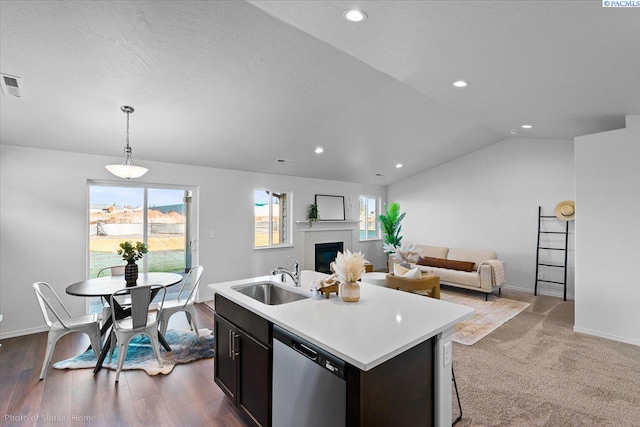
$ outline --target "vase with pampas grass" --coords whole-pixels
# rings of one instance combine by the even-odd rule
[[[365,271],[365,259],[363,254],[359,252],[354,253],[347,249],[344,253],[338,252],[334,265],[334,269],[336,274],[341,283],[340,288],[340,295],[345,302],[357,302],[360,297],[360,286],[358,282]]]

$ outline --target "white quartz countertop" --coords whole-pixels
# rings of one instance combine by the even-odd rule
[[[361,299],[355,303],[347,303],[333,293],[328,300],[322,295],[308,291],[312,282],[327,275],[306,270],[302,272],[301,287],[293,287],[291,283],[283,284],[287,289],[310,296],[306,299],[274,306],[264,304],[236,291],[232,287],[266,281],[279,281],[279,276],[265,276],[219,283],[208,285],[213,291],[329,352],[362,370],[369,370],[422,342],[444,331],[451,329],[459,322],[473,316],[474,310],[469,307],[365,283],[361,284]]]

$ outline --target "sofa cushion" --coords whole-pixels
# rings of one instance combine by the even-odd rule
[[[445,247],[438,247],[423,245],[419,245],[418,244],[414,245],[415,249],[416,249],[417,255],[409,258],[409,262],[416,263],[419,257],[420,256],[425,257],[442,258],[446,260],[449,249]]]
[[[473,261],[475,264],[473,270],[477,270],[480,263],[483,261],[494,259],[497,259],[497,255],[495,251],[480,250],[476,250],[456,249],[452,248],[448,251],[447,260],[469,261]]]
[[[439,276],[441,284],[450,284],[454,286],[458,284],[477,288],[481,288],[481,277],[476,271],[472,272],[467,272],[456,270],[427,266],[420,266],[422,273],[432,273]]]
[[[420,257],[417,262],[418,265],[437,267],[456,270],[464,271],[469,272],[473,271],[475,265],[475,261],[464,261],[444,259],[440,258],[426,257]]]

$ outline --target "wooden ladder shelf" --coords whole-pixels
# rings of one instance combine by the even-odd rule
[[[555,215],[542,215],[542,207],[538,206],[538,234],[537,241],[536,264],[536,271],[534,293],[537,297],[538,287],[539,282],[557,284],[563,285],[564,302],[567,300],[567,273],[568,251],[569,221],[566,221],[565,227],[565,231],[545,231],[543,228],[543,222],[552,219],[560,221]],[[551,234],[564,235],[564,247],[556,247],[540,246],[541,234]],[[551,267],[563,270],[563,281],[544,280],[540,279],[541,267]],[[549,251],[564,251],[564,264],[554,264],[547,261],[541,261],[541,250],[542,252],[542,259],[548,258]]]

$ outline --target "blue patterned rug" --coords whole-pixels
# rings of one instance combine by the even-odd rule
[[[169,329],[164,337],[172,348],[171,353],[161,349],[163,360],[163,368],[160,368],[149,341],[147,335],[137,335],[130,341],[124,365],[122,370],[142,369],[150,375],[169,374],[177,364],[184,364],[206,358],[212,358],[214,354],[214,338],[210,329],[200,329],[200,338],[197,338],[195,333],[191,331],[178,331]],[[90,349],[74,357],[52,364],[55,369],[79,369],[94,368],[96,364],[96,357]],[[105,368],[116,370],[117,356],[117,348],[110,364],[107,356],[103,365]]]

